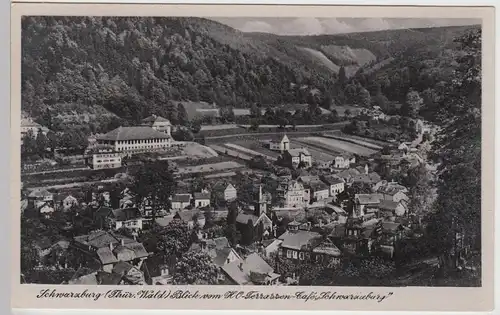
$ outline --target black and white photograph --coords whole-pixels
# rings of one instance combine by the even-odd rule
[[[20,209],[13,210],[20,219],[20,284],[144,286],[194,285],[346,287],[482,287],[482,278],[482,89],[482,20],[474,18],[448,18],[444,18],[294,17],[103,16],[23,15],[21,21]]]

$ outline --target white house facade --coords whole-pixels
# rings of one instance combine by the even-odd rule
[[[100,135],[96,139],[97,144],[104,144],[111,145],[115,151],[129,154],[149,152],[160,151],[165,150],[171,147],[172,137],[166,133],[158,131],[150,127],[144,126],[138,126],[134,127],[120,127],[104,135]]]

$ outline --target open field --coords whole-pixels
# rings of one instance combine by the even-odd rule
[[[217,145],[213,144],[215,145],[211,145],[211,148],[220,154],[224,154],[234,158],[241,159],[247,161],[252,159],[252,156],[235,150],[230,150],[232,149],[223,146]]]
[[[342,136],[326,135],[325,133],[324,137],[331,139],[338,140],[358,145],[363,146],[370,149],[377,150],[381,150],[382,146],[375,144],[372,143],[361,138],[362,137],[357,138],[353,138],[348,136]]]
[[[210,164],[205,164],[201,165],[184,167],[180,168],[176,173],[176,175],[180,175],[198,173],[212,172],[230,170],[236,169],[245,167],[243,165],[234,161],[225,161],[227,162],[222,162]]]
[[[341,130],[345,125],[349,124],[349,121],[335,123],[318,125],[304,125],[296,126],[296,130],[292,130],[291,125],[284,129],[278,129],[278,125],[262,125],[255,131],[248,129],[249,125],[239,125],[235,127],[214,128],[217,126],[206,126],[210,128],[203,130],[203,129],[195,136],[199,138],[203,137],[207,140],[226,137],[229,138],[237,136],[251,136],[272,135],[276,133],[299,134],[303,134],[317,132],[326,132],[330,131]]]
[[[251,150],[253,150],[261,154],[276,158],[280,156],[280,153],[277,151],[272,151],[265,147],[263,142],[266,140],[278,140],[282,138],[282,136],[280,136],[275,139],[255,140],[243,140],[231,142],[233,143]]]
[[[381,147],[393,145],[391,142],[384,141],[380,140],[377,140],[369,138],[353,135],[335,132],[329,132],[328,135],[339,136],[340,136],[347,139],[353,139],[360,140],[360,141],[376,145]]]
[[[222,130],[233,129],[237,129],[239,128],[237,124],[220,124],[218,125],[202,125],[201,127],[201,131]]]
[[[323,125],[297,125],[294,127],[298,129],[309,128],[319,128],[325,126]],[[280,126],[278,125],[259,125],[258,128],[277,128]],[[238,125],[244,128],[249,128],[252,126],[248,125]],[[285,128],[291,128],[294,126],[292,125],[286,125]]]
[[[330,161],[334,159],[334,155],[326,152],[326,150],[318,149],[310,145],[305,141],[301,141],[298,139],[291,139],[291,147],[292,149],[299,148],[306,148],[312,156],[313,160],[313,162],[316,161]]]
[[[276,161],[276,157],[270,156],[260,152],[250,149],[246,147],[231,143],[226,143],[225,146],[226,146],[237,151],[240,151],[244,153],[248,154],[252,156],[261,156],[267,159],[272,161]]]
[[[27,189],[29,190],[41,189],[52,190],[57,190],[75,188],[82,187],[87,185],[98,184],[105,184],[114,183],[120,181],[120,179],[116,179],[112,178],[114,179],[107,179],[99,181],[95,181],[75,182],[65,184],[55,185],[50,185],[31,187]]]
[[[214,157],[218,156],[217,152],[216,152],[212,149],[210,147],[204,146],[195,142],[186,142],[186,146],[182,148],[182,154],[192,158],[207,158]]]
[[[376,150],[370,149],[363,146],[347,142],[329,138],[319,137],[306,137],[298,139],[300,140],[308,142],[316,143],[320,145],[325,145],[335,150],[343,151],[354,154],[365,155],[365,156],[370,155],[376,152]]]
[[[340,154],[344,152],[343,151],[337,150],[329,146],[324,145],[309,141],[300,140],[299,138],[293,140],[299,145],[314,150],[329,154],[330,155],[335,156]]]

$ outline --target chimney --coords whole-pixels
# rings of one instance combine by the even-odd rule
[[[113,251],[114,247],[113,243],[111,242],[110,241],[109,246],[110,250]]]

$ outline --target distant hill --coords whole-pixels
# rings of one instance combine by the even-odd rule
[[[102,117],[114,117],[112,125],[122,121],[134,123],[154,112],[175,121],[177,113],[173,108],[181,101],[189,117],[196,117],[196,108],[203,109],[206,104],[215,104],[219,107],[249,108],[253,104],[272,105],[306,103],[313,97],[319,104],[328,98],[336,98],[340,92],[337,80],[340,67],[345,67],[347,76],[364,84],[370,80],[385,81],[413,61],[426,61],[430,66],[429,75],[453,67],[450,60],[455,53],[452,42],[455,35],[465,32],[468,27],[457,27],[422,29],[411,29],[334,35],[306,36],[281,36],[257,33],[244,33],[214,21],[200,18],[106,17],[22,17],[22,109],[43,124],[44,109],[51,109],[61,115],[83,123]],[[450,64],[439,64],[439,58],[449,59]],[[65,115],[72,106],[80,109]],[[94,129],[108,125],[107,121],[99,124]],[[367,78],[359,80],[360,71]],[[398,92],[396,100],[403,94]]]

